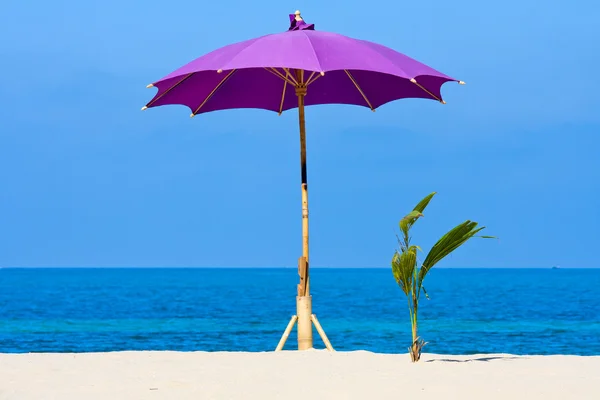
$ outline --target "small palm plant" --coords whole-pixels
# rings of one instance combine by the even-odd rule
[[[396,250],[391,262],[393,274],[399,286],[407,297],[412,329],[412,345],[408,349],[413,362],[419,361],[422,349],[426,343],[417,335],[419,299],[422,291],[428,297],[423,284],[424,279],[432,267],[467,241],[486,227],[478,227],[478,223],[468,220],[458,225],[440,238],[430,250],[422,264],[418,268],[417,252],[421,250],[419,246],[411,244],[410,229],[419,218],[423,216],[423,212],[436,192],[433,192],[420,201],[411,212],[402,219],[399,224],[402,236],[398,238],[400,251]],[[476,236],[484,238],[493,238],[490,236]]]

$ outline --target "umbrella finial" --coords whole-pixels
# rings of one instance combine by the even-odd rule
[[[292,31],[297,30],[314,30],[314,24],[308,24],[302,19],[300,10],[296,10],[293,14],[289,14],[290,22],[290,26],[288,30]]]

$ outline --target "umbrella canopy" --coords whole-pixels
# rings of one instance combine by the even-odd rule
[[[225,46],[196,59],[148,86],[159,88],[154,97],[143,109],[171,104],[186,105],[191,111],[191,116],[212,111],[240,108],[254,108],[281,112],[298,107],[300,132],[303,254],[298,260],[300,280],[297,290],[297,314],[291,319],[276,349],[282,348],[294,324],[298,322],[298,349],[313,348],[312,323],[316,328],[329,350],[333,349],[312,310],[309,275],[308,206],[305,126],[304,108],[309,105],[328,104],[349,104],[367,107],[374,111],[378,107],[391,101],[406,98],[420,98],[436,100],[442,103],[441,86],[448,81],[463,83],[388,47],[367,41],[350,38],[339,34],[314,30],[314,25],[305,23],[298,11],[290,16],[289,31],[269,35]]]
[[[421,98],[442,101],[441,86],[448,81],[459,81],[392,49],[372,42],[350,38],[339,34],[305,29],[272,34],[222,47],[192,61],[152,84],[159,89],[156,95],[145,107],[153,107],[170,104],[186,105],[194,115],[217,110],[241,108],[253,108],[271,110],[279,113],[299,106],[295,88],[299,82],[294,70],[304,71],[303,84],[310,87],[305,98],[305,105],[331,104],[352,104],[374,109],[391,101],[406,98]]]

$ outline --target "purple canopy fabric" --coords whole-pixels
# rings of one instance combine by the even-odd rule
[[[193,115],[218,110],[241,108],[254,108],[282,112],[299,106],[293,83],[284,81],[283,77],[294,75],[295,70],[304,70],[308,85],[304,105],[331,104],[352,104],[374,109],[390,101],[405,98],[421,98],[442,101],[441,86],[448,81],[461,82],[394,50],[375,43],[351,38],[335,33],[305,29],[299,29],[268,35],[222,47],[196,59],[150,85],[158,88],[156,95],[143,109],[175,103],[189,107]]]

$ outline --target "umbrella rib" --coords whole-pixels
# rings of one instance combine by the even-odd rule
[[[190,116],[190,117],[194,117],[205,104],[206,104],[219,88],[221,88],[224,83],[238,70],[234,69],[233,69],[225,76],[209,94]]]
[[[363,91],[355,79],[352,75],[348,70],[344,70],[347,75],[361,95],[368,105],[371,110],[375,112],[375,108],[372,105]]]
[[[446,102],[432,93],[416,81],[417,80],[413,78],[409,80],[425,92],[431,96],[436,100],[442,103],[442,104],[446,104]]]
[[[264,67],[264,69],[270,72],[276,76],[292,85],[296,86],[296,83],[290,80],[289,80],[282,74],[274,68],[270,67]]]
[[[195,72],[193,72],[188,74],[181,79],[172,86],[170,87],[161,94],[152,100],[146,105],[144,109],[145,109],[149,107],[168,93],[173,89],[186,80],[192,76]]]
[[[320,72],[320,74],[313,78],[313,77],[316,73],[316,71],[314,71],[309,77],[309,78],[306,84],[308,86],[313,83],[319,78],[325,74],[324,72]]]
[[[294,84],[294,85],[298,85],[298,83],[291,72],[290,72],[289,68],[284,67],[282,68],[286,73],[286,77],[290,79]]]
[[[282,114],[285,97],[287,86],[287,80],[284,80],[284,84],[282,94],[278,115],[280,115]]]

